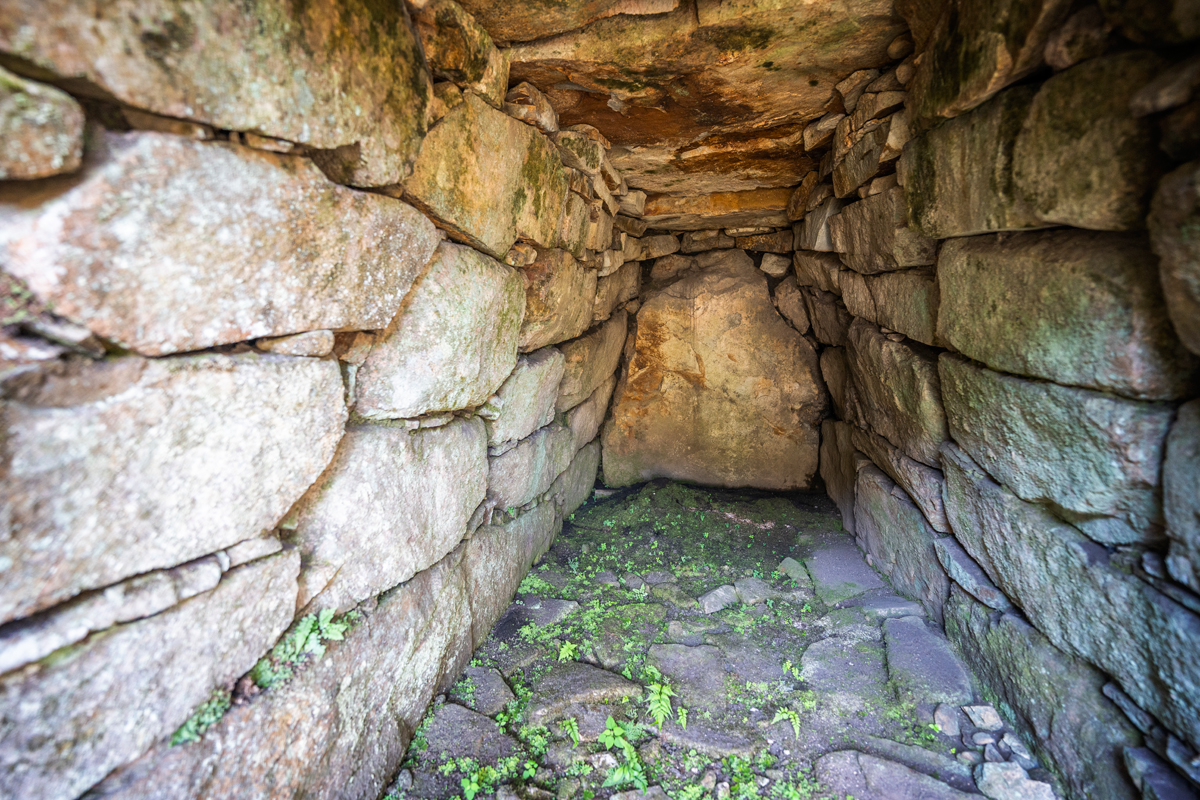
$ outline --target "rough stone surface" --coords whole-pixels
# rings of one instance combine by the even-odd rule
[[[205,143],[160,133],[97,133],[92,137],[83,172],[47,181],[33,201],[11,186],[0,190],[0,262],[57,312],[130,349],[155,356],[317,329],[351,330],[385,328],[427,262],[437,242],[434,227],[412,208],[392,198],[345,189],[329,182],[309,160],[220,143]]]
[[[643,691],[640,685],[624,679],[618,675],[581,662],[568,662],[554,667],[533,685],[533,698],[530,704],[529,715],[534,724],[544,724],[558,717],[569,706],[575,703],[594,703],[640,697]]]
[[[555,481],[550,490],[550,495],[555,501],[560,517],[567,518],[588,500],[592,495],[598,473],[601,456],[601,448],[598,438],[580,447],[570,465]]]
[[[1127,400],[1088,390],[1029,381],[984,369],[956,356],[943,354],[940,359],[941,386],[951,433],[955,441],[994,476],[1025,501],[1045,504],[1097,541],[1113,544],[1153,539],[1163,520],[1159,492],[1165,438],[1175,411],[1171,406]]]
[[[1168,437],[1163,472],[1163,491],[1167,533],[1171,540],[1170,553],[1167,560],[1168,569],[1173,577],[1195,591],[1200,592],[1200,401],[1193,401],[1181,407]]]
[[[950,240],[942,248],[937,272],[944,299],[938,317],[938,334],[957,351],[996,370],[1046,379],[1058,383],[1108,391],[1139,399],[1170,399],[1188,396],[1197,389],[1197,360],[1181,344],[1170,324],[1154,259],[1141,236],[1074,231],[1054,231]]]
[[[810,326],[805,295],[799,288],[794,276],[788,276],[776,287],[773,297],[773,301],[780,314],[801,334],[806,333]]]
[[[850,270],[840,276],[841,297],[849,313],[912,338],[917,341],[929,345],[940,344],[936,330],[939,313],[939,286],[937,276],[930,269],[914,269],[875,275],[862,275]]]
[[[856,539],[867,553],[872,556],[873,566],[886,576],[896,590],[919,600],[930,616],[940,624],[942,617],[942,609],[949,591],[949,580],[939,564],[934,548],[934,542],[938,536],[909,497],[878,468],[868,465],[857,471],[854,514]]]
[[[587,269],[565,249],[538,250],[537,261],[519,270],[524,280],[526,297],[525,310],[520,333],[520,350],[526,352],[580,336],[591,325],[598,284],[596,271]]]
[[[296,356],[322,357],[328,355],[332,352],[336,340],[334,332],[327,330],[321,330],[289,335],[275,338],[258,340],[255,344],[256,348],[262,351],[281,355]]]
[[[1153,249],[1160,259],[1161,278],[1169,315],[1179,337],[1195,353],[1200,354],[1200,239],[1186,233],[1200,225],[1200,161],[1195,161],[1178,168],[1163,179],[1155,196],[1148,221]]]
[[[1024,739],[1033,743],[1035,752],[1074,796],[1131,800],[1135,793],[1122,768],[1122,750],[1139,742],[1137,731],[1101,691],[1108,678],[1085,661],[1058,650],[1030,624],[1014,614],[995,615],[992,610],[955,588],[946,607],[946,634],[956,643],[975,673],[1002,701]]]
[[[490,458],[487,482],[487,497],[502,508],[523,506],[546,492],[557,477],[566,470],[575,454],[574,438],[570,429],[557,422],[539,430],[502,455]]]
[[[942,634],[930,629],[924,621],[917,617],[890,618],[884,622],[884,639],[886,644],[888,671],[900,699],[909,699],[918,703],[964,705],[972,702],[973,696],[970,677],[961,661]]]
[[[851,796],[859,800],[968,800],[979,795],[966,793],[896,762],[849,750],[844,750],[826,754],[817,759],[815,767],[817,780],[840,795]]]
[[[288,552],[229,571],[215,588],[156,616],[111,628],[53,659],[44,660],[0,677],[0,712],[9,723],[0,736],[0,788],[9,797],[75,798],[114,769],[140,757],[159,739],[172,733],[216,687],[229,685],[255,663],[292,621],[299,555]]]
[[[909,228],[903,188],[897,187],[847,206],[829,221],[833,247],[841,254],[841,260],[851,269],[866,275],[904,268],[934,264],[937,243]]]
[[[789,189],[760,189],[751,191],[720,192],[697,196],[650,195],[642,219],[653,228],[681,231],[700,231],[744,225],[758,225],[785,226],[789,223],[785,209],[790,195]]]
[[[517,360],[518,335],[525,305],[525,290],[518,272],[470,248],[444,242],[407,301],[357,373],[355,411],[368,419],[393,419],[473,407],[483,404],[510,374]]]
[[[990,580],[980,567],[951,535],[934,540],[934,549],[938,560],[949,577],[960,587],[977,600],[992,609],[1006,611],[1012,607],[1011,602]]]
[[[977,783],[981,792],[992,800],[1055,800],[1056,796],[1052,787],[1048,784],[1031,780],[1024,768],[1014,762],[1005,763],[984,763],[977,770]]]
[[[556,148],[537,130],[495,109],[473,94],[466,94],[463,103],[450,112],[426,137],[410,179],[404,183],[405,198],[438,220],[456,238],[500,260],[519,237],[545,247],[555,247],[568,191],[568,180]]]
[[[409,4],[424,53],[435,76],[452,81],[464,88],[474,91],[494,106],[500,108],[508,89],[508,56],[498,51],[487,31],[454,0],[416,0]]]
[[[852,535],[856,533],[854,514],[857,466],[863,457],[856,453],[852,438],[852,426],[837,419],[826,419],[821,424],[820,473],[827,494],[840,509],[843,528]]]
[[[647,298],[637,315],[636,350],[618,385],[612,417],[604,429],[604,477],[609,486],[625,485],[659,476],[686,479],[713,485],[784,489],[808,486],[817,470],[818,424],[827,403],[815,351],[775,313],[764,277],[744,253],[727,250],[718,263]]]
[[[793,264],[798,284],[802,286],[812,286],[828,292],[840,295],[840,274],[845,267],[837,254],[805,251],[797,251],[793,257]]]
[[[565,358],[565,368],[556,405],[556,411],[566,411],[575,407],[585,400],[616,371],[625,342],[629,314],[619,309],[610,319],[583,336],[564,344],[560,348]]]
[[[847,361],[854,391],[846,400],[848,419],[881,435],[911,458],[932,467],[938,466],[938,448],[949,436],[934,352],[917,344],[891,341],[865,320],[857,319],[850,326],[846,351]]]
[[[834,605],[871,590],[883,588],[885,584],[866,563],[859,549],[849,542],[833,542],[820,547],[803,561],[813,581],[816,594],[826,605]]]
[[[450,693],[450,699],[475,711],[486,716],[493,716],[503,710],[506,704],[516,698],[497,670],[490,668],[468,666],[464,672],[464,677],[469,683],[472,689],[468,692],[457,684]]]
[[[467,522],[484,497],[487,486],[486,434],[482,420],[456,420],[445,426],[411,432],[400,426],[361,424],[349,426],[332,463],[299,504],[295,531],[290,535],[306,558],[298,604],[343,611],[408,579],[437,562],[465,536]]]
[[[152,360],[129,357],[98,364],[81,362],[53,367],[7,382],[2,413],[4,430],[3,525],[0,541],[0,621],[25,616],[87,590],[107,586],[129,576],[180,564],[253,538],[274,525],[330,462],[346,421],[342,383],[334,362],[248,354],[235,356],[211,355]]]
[[[880,435],[856,426],[852,426],[851,435],[853,446],[863,453],[894,480],[918,507],[925,519],[935,530],[945,533],[951,532],[945,515],[943,497],[944,480],[940,471],[911,459]]]
[[[624,265],[613,273],[600,279],[598,283],[592,318],[592,323],[598,323],[608,319],[617,306],[638,296],[640,286],[641,272],[640,263],[632,262]]]
[[[516,740],[502,732],[498,724],[487,716],[453,703],[446,703],[435,711],[426,733],[427,742],[434,752],[448,752],[457,757],[471,758],[479,763],[493,765],[500,759],[510,755],[519,748]]]
[[[80,166],[83,154],[84,112],[74,99],[59,89],[22,78],[0,67],[0,180],[43,178],[75,170]]]
[[[1135,701],[1188,741],[1200,741],[1200,714],[1197,707],[1200,696],[1200,667],[1194,657],[1194,642],[1200,634],[1200,618],[1113,563],[1107,551],[1037,506],[1025,502],[991,479],[956,446],[947,445],[942,452],[947,482],[947,512],[958,540],[995,582],[1057,648],[1086,659],[1114,677]],[[1077,609],[1088,609],[1086,620],[1081,620]]]
[[[75,79],[126,104],[168,117],[207,123],[218,129],[252,132],[318,149],[323,168],[341,183],[358,186],[382,186],[403,182],[421,144],[431,95],[430,77],[408,14],[360,0],[336,5],[299,6],[278,0],[221,0],[188,6],[186,12],[166,3],[144,4],[136,0],[78,5],[70,0],[6,0],[0,10],[0,49],[63,79]]]
[[[804,300],[813,336],[822,344],[829,346],[840,347],[845,345],[852,318],[838,296],[812,287],[803,287],[800,292]]]
[[[485,420],[489,445],[496,445],[525,438],[539,428],[549,424],[553,420],[555,403],[564,368],[563,354],[553,348],[544,348],[518,358],[516,366],[497,391],[498,411],[495,418]]]
[[[808,213],[799,227],[799,232],[794,241],[797,250],[824,252],[831,252],[835,250],[832,235],[831,221],[838,215],[844,205],[843,201],[835,198],[829,198]]]
[[[615,374],[611,376],[584,401],[568,412],[566,422],[572,433],[576,449],[596,438],[606,416],[617,378]]]

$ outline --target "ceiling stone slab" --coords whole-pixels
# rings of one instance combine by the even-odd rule
[[[530,0],[521,3],[499,2],[492,0],[461,0],[460,5],[469,11],[489,32],[495,41],[502,43],[532,41],[576,30],[600,19],[622,14],[635,16],[671,12],[679,6],[679,0],[583,0],[579,2],[564,2],[560,0]]]
[[[648,198],[643,219],[652,228],[668,230],[701,230],[752,225],[782,227],[791,224],[785,210],[792,191],[787,187],[741,192],[714,193],[706,195],[681,197],[669,195],[659,195]]]

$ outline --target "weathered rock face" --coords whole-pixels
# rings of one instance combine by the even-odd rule
[[[395,425],[350,425],[330,466],[298,504],[294,531],[289,536],[305,557],[298,607],[348,609],[401,583],[440,560],[464,537],[469,519],[485,495],[488,478],[486,454],[487,438],[482,420],[457,419],[444,426],[414,431]]]
[[[332,459],[346,417],[337,365],[316,360],[254,355],[208,355],[158,360],[124,358],[100,364],[74,363],[8,381],[3,409],[5,473],[2,480],[4,530],[0,540],[0,621],[26,616],[86,590],[107,586],[131,575],[180,564],[255,537],[275,524]]]
[[[564,368],[563,354],[553,348],[544,348],[533,353],[518,358],[516,366],[497,392],[499,399],[497,413],[494,419],[485,420],[489,445],[496,445],[525,438],[535,430],[550,423],[554,416],[554,407]]]
[[[1110,544],[1155,540],[1163,521],[1161,503],[1155,488],[1160,485],[1164,442],[1175,410],[1170,405],[1136,402],[1089,390],[1023,380],[979,367],[958,357],[943,353],[940,360],[941,385],[950,431],[955,441],[993,475],[1024,500],[1046,504],[1093,539]]]
[[[525,306],[525,288],[518,272],[470,248],[444,242],[403,307],[357,373],[355,411],[369,419],[393,419],[478,406],[488,399],[512,371],[517,359],[517,343]]]
[[[760,189],[747,191],[719,192],[698,196],[690,195],[677,197],[665,194],[649,196],[645,207],[644,219],[654,227],[682,231],[701,231],[710,229],[760,224],[774,226],[788,225],[786,206],[791,194],[789,189]],[[718,246],[733,247],[732,242]],[[618,165],[623,165],[623,160],[617,159]]]
[[[909,229],[903,189],[896,187],[845,207],[830,220],[832,242],[846,266],[862,274],[871,274],[909,267],[934,264],[937,243]]]
[[[1054,647],[1039,631],[1012,612],[995,616],[991,610],[953,587],[945,612],[947,633],[976,672],[1004,699],[1025,739],[1034,743],[1037,753],[1076,796],[1124,800],[1138,796],[1121,769],[1123,747],[1136,746],[1140,737],[1116,707],[1101,692],[1108,679],[1091,665]]]
[[[1200,240],[1193,234],[1185,234],[1185,230],[1194,230],[1200,223],[1200,162],[1191,162],[1169,174],[1162,182],[1155,197],[1149,223],[1153,248],[1160,259],[1161,279],[1170,318],[1180,338],[1194,352],[1200,354]]]
[[[32,204],[13,187],[0,191],[0,264],[62,315],[88,326],[94,333],[141,353],[155,356],[316,329],[371,329],[385,327],[430,256],[437,240],[433,226],[412,208],[391,198],[348,190],[330,183],[309,160],[155,133],[97,133],[82,174],[49,181]]]
[[[1107,391],[1138,399],[1174,399],[1195,392],[1197,362],[1179,341],[1170,325],[1154,259],[1141,236],[1060,231],[998,237],[976,237],[946,242],[939,260],[938,277],[945,299],[938,317],[939,334],[956,350],[997,370],[1042,378],[1059,383]]]
[[[505,43],[531,41],[579,29],[594,21],[619,14],[626,15],[659,14],[673,10],[678,4],[678,0],[594,0],[566,5],[542,2],[500,6],[483,0],[466,0],[463,4],[498,40]]]
[[[425,139],[410,179],[404,183],[404,197],[440,222],[456,238],[500,260],[520,236],[544,247],[556,247],[569,184],[558,153],[552,144],[535,129],[495,109],[473,94],[466,94],[462,102],[437,124]]]
[[[850,314],[903,334],[927,345],[941,344],[935,329],[938,320],[939,292],[937,277],[932,270],[916,269],[865,276],[849,270],[838,278],[842,300]]]
[[[55,657],[0,677],[0,711],[11,723],[0,736],[0,786],[8,797],[75,798],[114,769],[141,756],[160,738],[171,734],[217,686],[228,685],[248,670],[288,626],[294,612],[298,556],[293,552],[257,561],[226,573],[217,587],[158,615],[110,629]]]
[[[614,373],[617,367],[625,343],[628,315],[624,310],[618,310],[610,319],[585,335],[564,344],[560,348],[565,360],[564,373],[555,407],[557,411],[566,411],[575,407],[585,400]]]
[[[910,458],[880,435],[856,426],[849,426],[851,430],[849,435],[854,448],[860,451],[900,486],[908,497],[920,510],[927,524],[937,531],[946,533],[950,531],[943,504],[944,480],[940,471]],[[822,363],[824,369],[826,360],[823,352]]]
[[[219,129],[253,132],[326,151],[320,158],[323,168],[339,182],[359,186],[380,186],[403,182],[421,144],[431,92],[429,73],[405,10],[358,0],[335,5],[296,5],[278,0],[221,0],[178,7],[170,3],[128,1],[79,4],[66,0],[5,0],[0,10],[0,49],[62,79],[77,79],[132,106],[166,116],[207,123]]]
[[[498,51],[487,31],[454,0],[417,0],[409,4],[424,52],[436,76],[455,82],[459,86],[476,92],[493,106],[500,107],[508,90],[508,67],[507,56]]]
[[[567,426],[555,423],[537,431],[503,454],[489,459],[486,496],[500,508],[520,508],[546,492],[557,477],[568,468],[576,452],[574,436]]]
[[[566,250],[540,250],[536,262],[519,270],[525,282],[525,311],[520,333],[520,350],[527,352],[579,336],[591,325],[598,281],[595,270],[587,269]]]
[[[1163,473],[1163,488],[1167,533],[1171,540],[1170,554],[1167,560],[1168,569],[1174,578],[1196,591],[1200,591],[1200,401],[1193,401],[1182,406],[1168,438]]]
[[[597,126],[614,144],[630,151],[617,164],[632,185],[693,194],[796,185],[812,167],[808,159],[795,158],[796,146],[773,166],[771,156],[780,149],[777,140],[800,135],[802,123],[823,115],[835,85],[855,70],[885,63],[887,47],[903,28],[890,3],[867,0],[836,9],[799,3],[746,2],[732,6],[712,0],[651,16],[617,16],[595,22],[578,31],[513,48],[512,76],[532,83],[549,96],[564,124],[584,122]],[[743,175],[742,163],[752,164]]]
[[[795,488],[808,486],[817,469],[818,425],[827,403],[815,353],[805,340],[781,319],[772,306],[765,279],[745,254],[734,250],[716,264],[647,298],[637,316],[635,354],[620,379],[612,415],[603,433],[603,469],[606,484],[615,487],[658,476],[687,479],[711,485]]]
[[[79,167],[83,153],[84,113],[78,103],[69,95],[53,87],[24,79],[0,67],[0,179],[36,179],[73,171]]]
[[[1196,662],[1193,643],[1200,634],[1200,618],[1119,567],[1105,549],[1092,542],[1039,507],[1026,503],[992,480],[959,449],[949,444],[943,451],[947,485],[947,513],[957,538],[996,583],[1056,647],[1087,659],[1114,677],[1134,700],[1190,742],[1200,740],[1200,717],[1195,706],[1200,686],[1200,666]],[[1089,609],[1086,621],[1077,614],[1079,608]]]
[[[608,319],[617,306],[635,298],[639,293],[641,274],[640,263],[630,262],[611,274],[599,279],[593,311],[592,322],[598,323]]]

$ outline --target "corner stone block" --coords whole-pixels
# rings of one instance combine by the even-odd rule
[[[858,468],[868,462],[867,458],[856,451],[852,442],[852,426],[840,420],[826,419],[821,424],[820,462],[819,467],[821,477],[825,484],[828,495],[838,505],[841,515],[843,528],[852,535],[856,535],[857,527],[855,516],[855,486]]]
[[[856,318],[850,326],[846,354],[853,389],[846,401],[848,419],[882,436],[914,460],[934,468],[939,465],[938,448],[949,436],[939,379],[936,351],[918,344],[888,340],[872,323]]]
[[[83,110],[71,96],[54,87],[24,79],[0,67],[0,180],[43,178],[76,170],[82,162],[85,118]]]
[[[1141,737],[1121,712],[1101,692],[1108,678],[1085,660],[1068,654],[1054,646],[1043,634],[1015,613],[998,614],[954,586],[945,612],[947,636],[954,642],[978,678],[1007,705],[1013,722],[1040,760],[1068,790],[1071,796],[1112,800],[1131,800],[1138,796],[1122,767],[1123,748],[1137,745]]]
[[[564,344],[560,348],[565,358],[565,367],[556,407],[557,411],[568,411],[584,401],[616,371],[625,343],[629,315],[623,310],[618,310],[611,318],[585,335]]]
[[[1173,171],[1162,180],[1153,201],[1151,213],[1148,221],[1153,249],[1160,259],[1160,274],[1169,315],[1179,337],[1192,352],[1200,354],[1200,237],[1188,232],[1200,229],[1200,161],[1194,161]]]
[[[520,332],[519,345],[522,352],[528,352],[580,336],[591,326],[596,298],[598,282],[597,271],[588,269],[565,250],[538,250],[538,259],[532,264],[520,269],[525,291],[525,311]]]
[[[1165,439],[1176,409],[1170,404],[1131,401],[1103,393],[1026,380],[988,370],[956,356],[944,353],[940,359],[941,386],[951,435],[958,444],[996,478],[1025,501],[1045,504],[1099,543],[1118,544],[1155,540],[1164,521],[1159,493]]]
[[[880,435],[856,426],[852,426],[851,439],[853,446],[863,453],[901,487],[908,496],[920,509],[927,522],[936,530],[943,533],[951,532],[946,518],[943,501],[944,480],[940,471],[910,458]],[[822,353],[822,364],[825,365],[825,353]]]
[[[939,336],[959,352],[996,370],[1147,400],[1166,400],[1192,396],[1200,387],[1200,361],[1181,344],[1167,317],[1167,304],[1154,259],[1143,236],[1082,231],[1055,231],[957,239],[944,243],[937,268],[943,297],[938,319]]]
[[[605,419],[617,380],[616,373],[607,379],[584,401],[566,413],[566,422],[572,432],[576,449],[581,448],[597,436]]]
[[[1024,611],[1030,622],[1059,649],[1085,659],[1114,677],[1133,699],[1187,742],[1200,742],[1200,662],[1195,657],[1195,642],[1200,640],[1200,616],[1169,599],[1122,567],[1109,552],[1038,506],[1025,502],[989,477],[960,449],[949,444],[943,451],[947,512],[957,539],[1007,596]]]
[[[112,133],[95,131],[82,173],[48,181],[33,204],[16,186],[0,187],[0,266],[23,280],[40,300],[99,335],[145,355],[158,356],[307,331],[385,328],[437,245],[436,229],[418,211],[392,198],[346,189],[330,182],[308,159],[254,150],[227,143],[204,143],[162,133]]]
[[[435,563],[456,546],[467,533],[467,523],[485,495],[488,478],[485,428],[482,420],[457,419],[444,426],[411,431],[397,425],[362,424],[349,426],[331,465],[299,503],[296,526],[290,537],[306,557],[297,607],[349,609],[361,601],[396,586]]]
[[[125,103],[164,116],[206,123],[220,129],[251,132],[315,148],[324,169],[340,183],[357,186],[384,186],[404,181],[426,132],[426,115],[432,93],[426,62],[406,14],[368,0],[348,0],[334,4],[299,5],[282,0],[212,0],[188,6],[186,12],[167,0],[120,0],[85,6],[62,0],[3,0],[0,4],[0,50],[65,79],[80,79]]]
[[[549,492],[554,501],[561,518],[567,518],[586,502],[592,494],[600,464],[601,454],[601,441],[594,439],[579,449],[567,470],[556,479]]]
[[[130,576],[186,562],[256,537],[276,524],[328,464],[341,437],[346,416],[341,378],[336,363],[311,359],[246,354],[197,356],[152,360],[129,357],[101,363],[76,363],[48,368],[23,382],[9,381],[0,410],[6,471],[0,479],[3,527],[0,531],[0,622],[26,616],[88,590],[104,587]]]
[[[568,427],[555,423],[537,431],[514,447],[501,455],[489,458],[487,481],[487,497],[499,508],[519,508],[538,498],[548,490],[556,478],[568,468],[575,455],[574,437]]]
[[[1174,578],[1200,594],[1200,399],[1182,406],[1169,434],[1163,471],[1163,493],[1168,536],[1171,540],[1170,551],[1167,561],[1168,570]]]
[[[155,616],[111,628],[53,656],[0,677],[0,713],[7,722],[0,736],[0,793],[7,797],[34,797],[58,800],[76,798],[115,769],[143,755],[159,740],[175,731],[217,687],[227,686],[250,669],[290,624],[294,615],[299,554],[290,552],[255,561],[226,573],[215,588]]]
[[[518,272],[473,249],[443,241],[426,272],[357,373],[355,411],[367,419],[396,419],[475,407],[484,403],[510,374],[516,363],[518,338],[525,307],[525,288]]]
[[[850,270],[840,277],[841,297],[849,313],[902,334],[926,345],[940,344],[936,332],[939,304],[939,288],[936,276],[932,269],[913,269],[874,275],[862,275]]]
[[[937,243],[909,228],[903,188],[895,187],[845,207],[829,221],[833,246],[841,255],[841,261],[852,270],[867,275],[910,267],[932,265],[936,257]]]
[[[554,145],[535,129],[495,109],[473,94],[466,94],[463,103],[450,112],[426,137],[411,177],[404,183],[404,198],[438,220],[456,238],[501,260],[519,237],[548,248],[557,245],[568,191],[568,178]]]
[[[335,797],[347,800],[374,800],[382,795],[432,697],[465,666],[472,649],[472,615],[462,568],[463,550],[458,550],[381,598],[339,642],[329,642],[325,657],[308,661],[292,679],[255,698],[254,702],[235,706],[197,742],[177,748],[161,744],[138,761],[108,776],[95,792],[115,800],[196,800],[219,797]]]
[[[901,592],[918,600],[929,615],[940,625],[942,621],[943,606],[949,594],[950,583],[937,558],[933,543],[940,536],[928,523],[912,500],[879,469],[873,465],[865,465],[856,472],[854,517],[855,537],[865,551],[871,555],[876,569],[888,577],[891,584]]]
[[[498,390],[499,410],[496,418],[485,421],[490,446],[526,438],[537,429],[549,424],[553,420],[555,403],[564,368],[564,358],[556,348],[543,348],[527,355],[520,356],[513,371]]]

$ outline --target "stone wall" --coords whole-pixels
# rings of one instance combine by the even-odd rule
[[[645,202],[609,164],[605,139],[587,125],[560,131],[553,111],[532,87],[509,89],[508,56],[455,2],[434,0],[391,9],[372,3],[213,2],[155,9],[124,1],[99,6],[2,0],[0,9],[0,171],[0,253],[4,298],[0,372],[0,795],[7,797],[378,797],[389,782],[430,699],[457,675],[568,516],[590,495],[599,464],[599,436],[641,271],[623,262],[639,253],[639,239],[613,227],[614,214]]]

